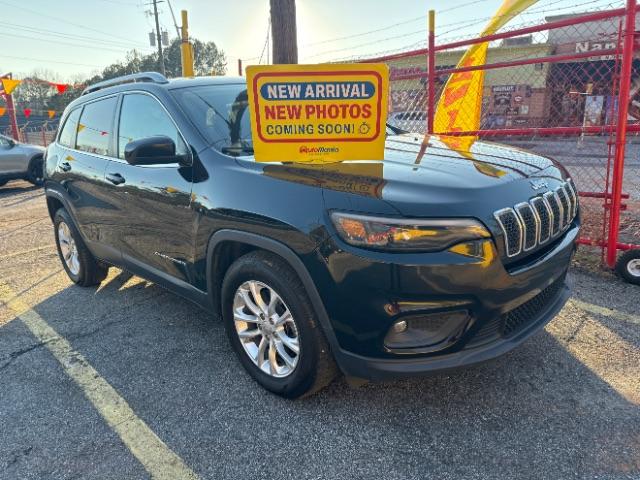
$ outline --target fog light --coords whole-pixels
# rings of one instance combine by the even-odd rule
[[[392,324],[385,338],[385,346],[391,350],[416,349],[426,352],[437,351],[448,347],[459,340],[470,324],[472,318],[467,310],[459,310],[446,312],[425,314],[416,314],[408,316]]]
[[[404,332],[407,328],[407,322],[403,320],[402,320],[393,324],[393,331],[396,333],[400,333]]]

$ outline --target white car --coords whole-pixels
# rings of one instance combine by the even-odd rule
[[[45,152],[45,148],[39,146],[20,143],[7,136],[0,135],[0,186],[2,186],[12,179],[24,179],[36,185],[41,185],[43,180],[43,157]]]

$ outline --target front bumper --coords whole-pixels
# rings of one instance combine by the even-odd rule
[[[320,270],[312,273],[321,282],[316,282],[338,342],[333,348],[336,361],[346,375],[368,379],[383,379],[392,377],[411,376],[469,365],[495,358],[514,348],[540,329],[556,315],[568,299],[569,293],[564,280],[574,250],[579,229],[577,223],[549,248],[532,256],[530,263],[523,263],[512,269],[505,268],[497,254],[488,262],[471,261],[456,254],[446,252],[417,255],[377,254],[362,256],[334,240],[320,249],[328,277],[322,278]],[[470,325],[455,341],[438,350],[408,349],[402,352],[385,346],[385,336],[395,322],[411,315],[453,312],[466,309],[472,318]],[[511,322],[519,314],[516,327],[505,330],[505,322]],[[399,305],[411,305],[410,311],[391,307]]]
[[[372,380],[381,380],[422,375],[437,371],[448,370],[468,366],[490,360],[506,353],[522,343],[536,332],[544,327],[562,308],[570,296],[570,289],[563,283],[562,287],[552,302],[523,329],[512,338],[500,338],[477,347],[466,348],[456,352],[429,357],[383,359],[360,356],[343,350],[338,353],[338,361],[345,375]]]

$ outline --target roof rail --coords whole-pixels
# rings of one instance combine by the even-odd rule
[[[147,82],[151,83],[164,84],[168,83],[167,78],[162,74],[155,72],[142,72],[118,77],[93,84],[84,89],[82,96],[108,87],[129,83]]]

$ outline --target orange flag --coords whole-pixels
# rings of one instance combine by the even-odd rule
[[[4,115],[6,111],[6,107],[0,107],[0,117]]]
[[[49,119],[52,119],[55,115],[55,110],[47,110]]]
[[[6,78],[2,78],[0,81],[2,82],[2,86],[4,91],[7,95],[11,94],[16,87],[23,81],[19,80],[18,80]]]

